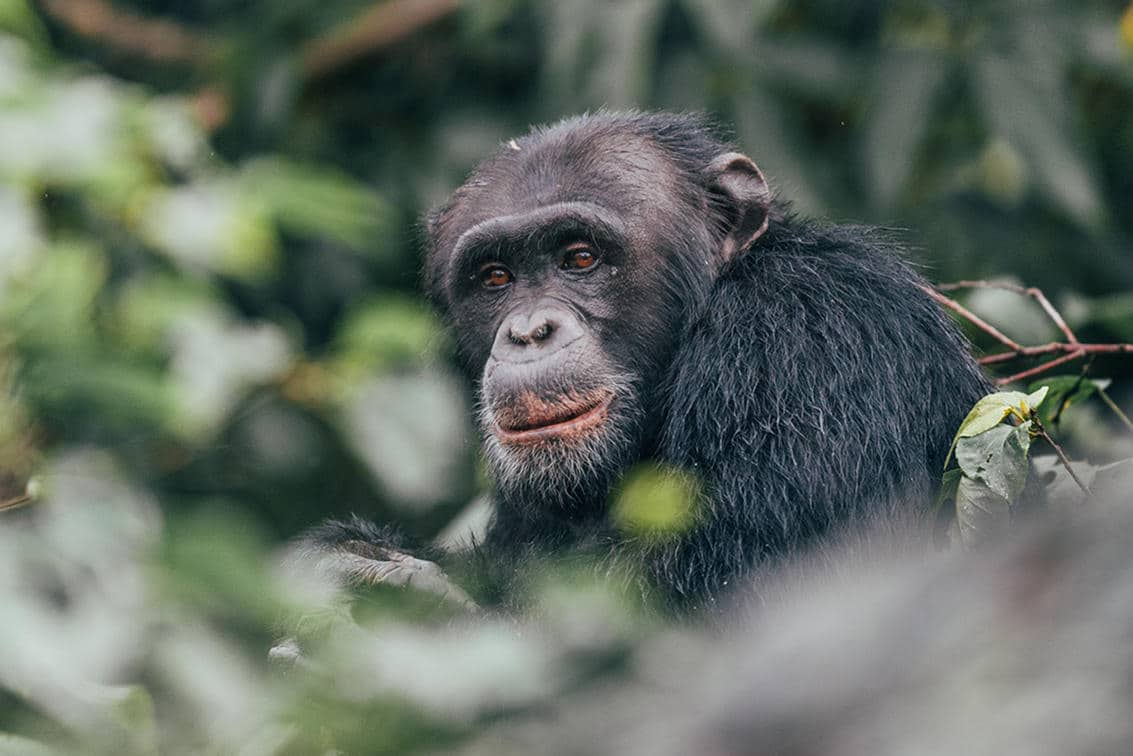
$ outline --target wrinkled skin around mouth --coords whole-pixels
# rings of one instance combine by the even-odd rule
[[[554,440],[567,441],[579,439],[599,429],[608,419],[608,408],[614,396],[609,390],[598,389],[585,392],[572,391],[548,398],[527,390],[494,409],[495,425],[492,430],[501,443],[512,445],[526,445],[543,443]]]

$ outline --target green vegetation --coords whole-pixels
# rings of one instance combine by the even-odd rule
[[[596,107],[697,108],[717,115],[800,211],[904,228],[931,280],[992,279],[1039,285],[1083,344],[1133,343],[1133,10],[1122,1],[1005,2],[697,0],[428,1],[0,0],[0,753],[400,753],[452,744],[507,714],[529,710],[620,673],[659,621],[620,593],[622,581],[596,582],[576,564],[531,577],[527,592],[538,620],[522,634],[504,620],[455,625],[448,609],[378,592],[356,606],[283,579],[271,569],[282,541],[326,516],[354,512],[432,539],[487,487],[476,461],[469,397],[450,365],[450,343],[417,289],[420,214],[454,187],[477,159],[529,124]],[[1086,489],[1128,480],[1133,447],[1133,356],[1099,351],[1018,383],[980,405],[959,432],[941,506],[955,506],[960,541],[978,540],[999,526],[1026,481],[1026,459],[1059,444]],[[674,471],[641,470],[627,481],[616,506],[626,528],[657,538],[695,518],[695,482]],[[1064,338],[1031,296],[977,287],[959,296],[968,309],[1030,346]],[[266,659],[281,616],[299,616],[318,645],[311,675],[280,673]],[[1044,481],[1078,506],[1083,492],[1053,455],[1039,462]],[[911,387],[907,407],[877,409],[933,418]],[[978,349],[995,353],[1004,345],[971,326]],[[999,371],[1005,377],[1042,361],[1024,355]]]

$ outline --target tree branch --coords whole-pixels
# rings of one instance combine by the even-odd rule
[[[941,294],[936,290],[926,285],[921,288],[933,299],[945,307],[959,314],[975,326],[1015,352],[1025,348],[976,315],[955,300]]]
[[[937,286],[939,290],[949,291],[970,288],[999,289],[1013,292],[1023,296],[1029,296],[1035,299],[1049,317],[1066,337],[1067,341],[1071,344],[1078,344],[1078,339],[1065,322],[1062,316],[1050,302],[1042,291],[1036,287],[1025,287],[1004,282],[993,282],[978,280],[966,280]]]
[[[994,381],[997,386],[1005,385],[1041,374],[1057,366],[1085,356],[1086,352],[1075,351],[1036,366],[1005,377],[998,378]]]
[[[124,52],[160,62],[197,62],[208,51],[209,43],[205,36],[170,21],[144,17],[115,7],[105,0],[40,0],[40,4],[45,13],[58,23],[78,35]]]
[[[207,37],[171,21],[148,18],[115,7],[107,0],[39,0],[45,13],[74,33],[120,51],[160,62],[197,63],[212,48]],[[378,2],[344,22],[326,35],[307,42],[298,52],[304,77],[308,80],[325,76],[358,60],[402,41],[456,10],[464,0],[387,0]],[[205,128],[213,132],[226,122],[232,110],[228,95],[221,86],[208,85],[192,96],[192,105]]]
[[[369,9],[343,23],[328,35],[308,43],[301,52],[302,66],[306,75],[311,78],[324,76],[358,59],[393,45],[456,10],[463,0],[388,0],[374,5]]]
[[[976,327],[1007,347],[1007,351],[983,356],[978,360],[983,366],[1021,359],[1060,354],[1062,355],[1036,366],[996,380],[998,386],[1036,376],[1062,364],[1090,355],[1107,354],[1133,354],[1133,344],[1127,343],[1101,344],[1085,344],[1080,342],[1063,317],[1040,289],[1012,284],[977,280],[966,280],[953,283],[937,285],[937,289],[947,291],[971,288],[998,289],[1009,291],[1033,298],[1065,337],[1065,341],[1053,342],[1038,346],[1021,346],[954,300],[931,289],[925,289],[938,302],[962,316]]]
[[[0,513],[21,508],[29,504],[34,501],[34,497],[29,494],[23,494],[0,502]]]

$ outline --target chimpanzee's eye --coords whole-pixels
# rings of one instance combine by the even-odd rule
[[[598,258],[593,248],[587,242],[576,242],[567,246],[565,250],[565,254],[561,265],[561,269],[578,271],[590,268],[597,262]]]
[[[482,268],[480,272],[480,280],[484,287],[493,289],[503,287],[509,284],[513,281],[513,274],[506,268],[497,264],[489,264]]]

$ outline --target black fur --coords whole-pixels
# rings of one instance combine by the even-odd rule
[[[484,549],[501,557],[586,547],[639,568],[651,584],[678,603],[696,603],[720,593],[759,565],[795,552],[848,527],[907,520],[931,500],[952,434],[972,404],[990,389],[960,333],[921,288],[925,282],[903,261],[901,248],[880,231],[856,226],[827,226],[793,216],[779,201],[771,205],[769,229],[735,259],[721,259],[719,250],[739,211],[714,187],[705,167],[732,148],[696,117],[670,114],[603,113],[573,118],[510,143],[483,164],[429,221],[428,292],[454,328],[460,354],[471,380],[480,381],[498,325],[514,301],[469,288],[451,257],[463,233],[496,217],[520,217],[549,203],[587,201],[607,208],[628,224],[622,279],[601,279],[550,295],[562,299],[578,298],[580,315],[594,335],[593,362],[579,373],[587,380],[618,374],[624,398],[615,408],[618,435],[588,451],[586,462],[515,465],[529,474],[506,473],[500,458],[490,457],[500,473],[498,505]],[[606,499],[627,466],[644,459],[681,467],[700,476],[704,491],[696,525],[674,542],[626,538],[610,526]],[[536,228],[526,237],[533,248],[540,244]]]

